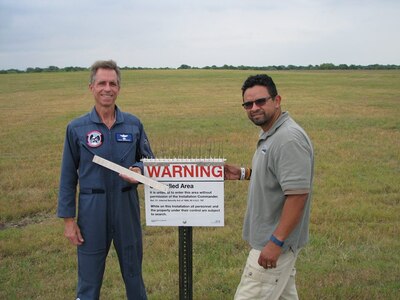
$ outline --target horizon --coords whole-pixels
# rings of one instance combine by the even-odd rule
[[[297,65],[293,64],[287,65],[278,65],[258,66],[236,65],[238,66],[224,64],[219,66],[215,65],[198,66],[193,66],[182,64],[178,67],[157,67],[135,66],[123,66],[117,65],[122,70],[126,69],[130,70],[151,69],[168,69],[172,70],[185,69],[230,69],[228,68],[237,69],[268,69],[277,68],[290,69],[301,68],[299,69],[315,68],[324,70],[335,69],[340,69],[356,67],[363,68],[374,67],[379,67],[384,69],[390,67],[394,67],[395,69],[399,69],[400,65],[396,64],[381,64],[375,63],[362,65],[352,64],[342,64],[324,63],[313,65]],[[14,68],[6,69],[0,69],[0,72],[14,71],[25,72],[35,72],[35,70],[38,70],[50,72],[62,71],[69,68],[73,68],[85,70],[90,69],[90,66],[86,67],[78,66],[68,66],[62,67],[50,65],[46,67],[28,67],[23,70]],[[70,70],[73,71],[80,71],[78,70]],[[326,66],[324,69],[324,64]]]

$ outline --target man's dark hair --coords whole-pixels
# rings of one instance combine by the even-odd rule
[[[99,69],[108,69],[113,70],[116,72],[118,84],[119,86],[121,81],[121,76],[120,71],[115,61],[111,60],[103,61],[105,60],[98,60],[100,61],[97,61],[91,66],[90,71],[91,71],[90,78],[90,84],[93,84],[95,80],[97,71]]]
[[[259,85],[260,86],[265,86],[267,89],[271,97],[274,97],[278,95],[278,92],[274,83],[271,77],[265,74],[259,74],[257,75],[249,76],[244,83],[241,89],[242,89],[242,98],[244,95],[245,91],[249,88]]]

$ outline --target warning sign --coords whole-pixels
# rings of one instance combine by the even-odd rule
[[[146,222],[147,226],[224,226],[224,170],[223,166],[224,160],[220,159],[184,160],[166,160],[148,159],[144,160],[144,175],[162,183],[168,186],[168,192],[163,192],[146,185],[145,190]]]

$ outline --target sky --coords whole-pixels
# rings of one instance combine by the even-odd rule
[[[96,60],[113,59],[119,66],[160,68],[165,67],[176,68],[183,64],[195,67],[231,65],[235,66],[318,65],[323,63],[364,65],[375,64],[400,64],[400,0],[184,0],[0,0],[0,69],[17,69],[24,70],[29,67],[41,67],[56,66],[60,68],[71,66],[88,67]]]

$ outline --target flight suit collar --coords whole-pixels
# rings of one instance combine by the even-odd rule
[[[90,119],[92,122],[100,124],[103,123],[96,111],[95,107],[94,106],[90,113]],[[122,111],[117,107],[119,106],[115,106],[116,121],[115,124],[123,123],[124,121],[124,117]]]

